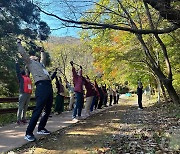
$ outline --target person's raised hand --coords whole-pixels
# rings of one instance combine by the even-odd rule
[[[19,38],[17,38],[16,42],[17,40],[17,44],[21,44],[21,39]]]
[[[80,69],[82,69],[82,66],[80,66]]]
[[[64,82],[68,83],[67,79],[66,78],[65,76],[64,81]]]
[[[18,58],[15,58],[15,62],[18,63]]]
[[[40,47],[40,52],[44,52],[44,48],[42,47]]]
[[[73,66],[73,61],[70,61],[71,66]]]

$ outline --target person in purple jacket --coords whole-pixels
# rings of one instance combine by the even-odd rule
[[[81,117],[81,115],[83,104],[83,83],[82,70],[82,66],[80,66],[80,69],[78,73],[76,71],[75,67],[72,65],[74,64],[72,60],[70,63],[72,67],[73,80],[74,86],[75,98],[76,96],[75,106],[72,117],[73,119],[76,118],[76,117],[78,113],[78,119],[82,118]]]
[[[87,78],[83,77],[84,84],[86,89],[86,97],[85,110],[86,116],[90,116],[90,109],[93,99],[93,98],[95,95],[95,90],[93,85],[90,80],[88,76],[85,77]]]

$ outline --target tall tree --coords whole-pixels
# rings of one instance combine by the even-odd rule
[[[66,25],[84,29],[110,29],[128,31],[135,34],[137,38],[142,46],[144,53],[146,56],[146,64],[149,66],[162,82],[167,90],[169,95],[173,101],[173,102],[180,103],[179,98],[172,84],[172,79],[173,79],[171,67],[166,47],[161,39],[158,34],[168,33],[173,31],[179,28],[178,24],[171,24],[160,17],[161,14],[148,6],[146,1],[142,1],[134,0],[133,1],[127,0],[118,0],[114,1],[104,0],[97,1],[91,1],[94,7],[81,13],[83,16],[81,19],[77,18],[70,18],[65,19],[55,14],[51,13],[45,11],[40,8],[39,9],[46,14],[54,17],[58,19]],[[156,40],[162,51],[165,63],[158,65],[156,60],[154,56],[151,51],[151,50],[146,43],[146,38],[142,34],[153,34],[153,36]],[[167,71],[166,73],[161,69],[165,64]],[[78,16],[73,16],[76,17]]]

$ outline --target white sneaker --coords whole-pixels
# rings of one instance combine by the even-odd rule
[[[77,122],[79,120],[77,118],[73,118],[72,121]]]

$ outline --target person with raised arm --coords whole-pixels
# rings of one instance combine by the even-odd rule
[[[55,102],[55,109],[54,110],[56,115],[61,114],[64,110],[64,86],[63,86],[61,77],[58,78],[56,75],[55,79],[56,79],[55,85],[56,83],[57,93],[57,94]]]
[[[96,80],[95,78],[94,82],[95,94],[96,98],[95,96],[93,104],[95,106],[91,106],[91,111],[93,111],[93,109],[97,109],[98,105],[98,103],[100,99],[99,87]]]
[[[22,124],[26,124],[27,123],[26,116],[26,112],[28,107],[28,103],[29,104],[32,91],[32,82],[29,76],[28,70],[25,71],[24,69],[22,70],[21,70],[18,62],[16,59],[16,72],[19,83],[19,102],[17,114],[17,123],[18,125]]]
[[[70,63],[72,67],[73,80],[74,86],[74,90],[76,99],[75,102],[75,106],[72,117],[74,119],[76,119],[77,114],[78,115],[78,119],[81,119],[81,115],[83,104],[83,86],[84,82],[83,84],[82,70],[82,66],[80,66],[80,70],[77,72],[79,73],[77,73],[75,68],[73,64],[74,64],[72,60]]]
[[[90,116],[90,110],[93,100],[94,95],[95,97],[95,90],[93,85],[90,80],[88,76],[85,77],[87,78],[83,77],[84,84],[86,89],[86,98],[85,109],[85,113],[87,117]]]
[[[68,105],[70,111],[71,110],[74,108],[75,99],[74,96],[74,87],[66,80],[68,79],[65,79],[66,85],[67,90],[68,88],[70,98],[69,107]]]
[[[40,61],[39,58],[35,56],[29,56],[21,44],[21,40],[19,39],[17,39],[17,43],[18,51],[21,55],[23,60],[24,60],[34,80],[36,87],[35,95],[36,101],[36,106],[33,111],[32,116],[30,120],[29,124],[26,130],[26,133],[24,139],[31,142],[36,140],[35,136],[34,136],[33,132],[35,128],[39,118],[44,108],[44,111],[42,115],[39,123],[38,128],[37,134],[50,134],[50,133],[45,127],[49,116],[51,112],[51,109],[53,101],[53,91],[51,82],[51,78],[47,70],[45,69],[46,55],[43,49],[41,47],[40,53],[41,51],[41,57]]]

